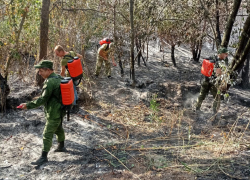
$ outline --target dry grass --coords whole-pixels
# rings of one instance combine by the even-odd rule
[[[197,116],[194,113],[190,115],[186,109],[178,109],[174,107],[169,107],[169,102],[164,99],[157,99],[158,106],[158,110],[156,111],[142,103],[122,109],[118,109],[110,105],[101,104],[102,108],[113,109],[107,116],[102,118],[121,125],[125,128],[117,129],[112,129],[118,133],[123,134],[123,140],[120,145],[114,145],[105,148],[110,148],[110,153],[117,150],[134,153],[133,158],[140,163],[137,168],[134,167],[130,169],[135,174],[138,168],[146,167],[143,172],[140,170],[141,175],[150,170],[154,170],[167,173],[171,169],[175,168],[175,174],[177,170],[180,176],[185,170],[193,174],[209,175],[216,177],[216,175],[221,173],[232,178],[246,179],[245,175],[230,175],[233,162],[241,166],[247,166],[246,162],[239,162],[238,155],[250,147],[249,138],[249,133],[247,133],[248,123],[246,127],[242,127],[239,123],[239,118],[247,114],[249,115],[249,110],[236,119],[234,123],[222,128],[214,126],[208,126],[208,130],[201,130],[201,134],[195,134],[192,127],[197,125],[194,118]],[[126,167],[131,167],[131,164],[136,162],[127,157]],[[131,140],[130,136],[134,137]]]

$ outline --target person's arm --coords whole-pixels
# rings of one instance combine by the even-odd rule
[[[217,68],[216,71],[216,76],[218,76],[222,74],[221,68]]]
[[[77,56],[81,59],[84,57],[80,54],[77,54]]]
[[[214,68],[214,72],[216,76],[217,76],[221,75],[222,71],[221,72],[221,68],[219,64],[219,60],[216,59],[215,61]]]
[[[50,98],[53,92],[53,89],[49,83],[48,83],[43,86],[43,90],[41,95],[38,99],[27,103],[22,103],[25,104],[22,108],[23,109],[32,109],[40,106],[45,104]]]
[[[22,103],[18,106],[21,106],[21,109],[27,109],[27,105],[26,107],[27,103]]]
[[[112,60],[113,66],[117,66],[114,59],[114,55],[112,55]]]
[[[61,66],[61,72],[60,74],[63,78],[65,75],[66,67],[65,66]]]

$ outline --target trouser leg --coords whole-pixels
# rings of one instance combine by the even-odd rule
[[[43,136],[43,151],[48,153],[52,145],[52,140],[54,133],[55,135],[56,133],[58,142],[64,141],[65,139],[65,135],[64,131],[62,127],[62,119],[60,118],[56,119],[47,119],[47,121],[44,129]]]
[[[210,87],[209,82],[205,81],[204,81],[201,86],[200,93],[197,100],[196,106],[196,110],[200,110],[200,108],[202,104],[203,101],[207,95],[209,91]]]
[[[213,112],[216,113],[217,113],[220,107],[221,96],[222,95],[218,94],[217,88],[214,86],[212,86],[211,89],[211,94],[212,94],[214,98],[213,107]]]
[[[74,98],[73,105],[76,105],[76,100],[77,102],[78,98],[76,87],[77,86],[73,85],[74,89]]]
[[[65,133],[63,128],[62,123],[63,118],[61,118],[61,123],[58,127],[55,132],[56,136],[58,142],[61,142],[65,140]]]
[[[105,66],[105,72],[106,76],[111,76],[111,66],[109,60],[105,60],[104,62]]]
[[[100,73],[102,64],[103,64],[103,59],[101,58],[97,58],[96,67],[95,74],[97,77]]]
[[[67,151],[65,147],[64,146],[65,135],[64,130],[62,126],[62,122],[61,124],[56,131],[57,132],[55,132],[58,143],[58,144],[57,148],[53,151],[56,152],[65,152]],[[62,119],[63,121],[63,118]]]

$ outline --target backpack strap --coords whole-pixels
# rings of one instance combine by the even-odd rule
[[[63,57],[69,57],[73,59],[75,58],[71,55],[71,52],[73,51],[69,51],[69,54],[68,54]]]
[[[109,49],[109,45],[108,43],[104,51],[107,51]]]
[[[72,51],[69,51],[69,54],[68,54],[63,57],[68,57],[74,59],[74,58],[71,54]],[[70,74],[68,68],[67,64],[65,67],[69,74]]]

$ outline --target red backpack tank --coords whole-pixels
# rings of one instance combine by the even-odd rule
[[[60,87],[61,91],[62,103],[65,107],[64,107],[67,112],[67,121],[69,121],[70,115],[70,109],[72,104],[74,100],[74,91],[73,82],[71,78],[72,77],[67,77],[62,80],[61,79]]]
[[[69,77],[68,77],[61,80],[60,89],[61,89],[62,103],[63,105],[68,106],[72,104],[74,100],[74,91],[73,82],[71,78]]]
[[[98,43],[101,45],[106,44],[110,44],[111,43],[110,39],[106,38],[105,38]]]
[[[214,63],[207,59],[204,59],[202,64],[201,73],[206,76],[209,77],[212,75],[214,67]]]
[[[83,76],[83,71],[82,64],[80,58],[76,57],[74,57],[74,59],[68,61],[67,66],[69,73],[73,80],[78,80],[82,78]]]

